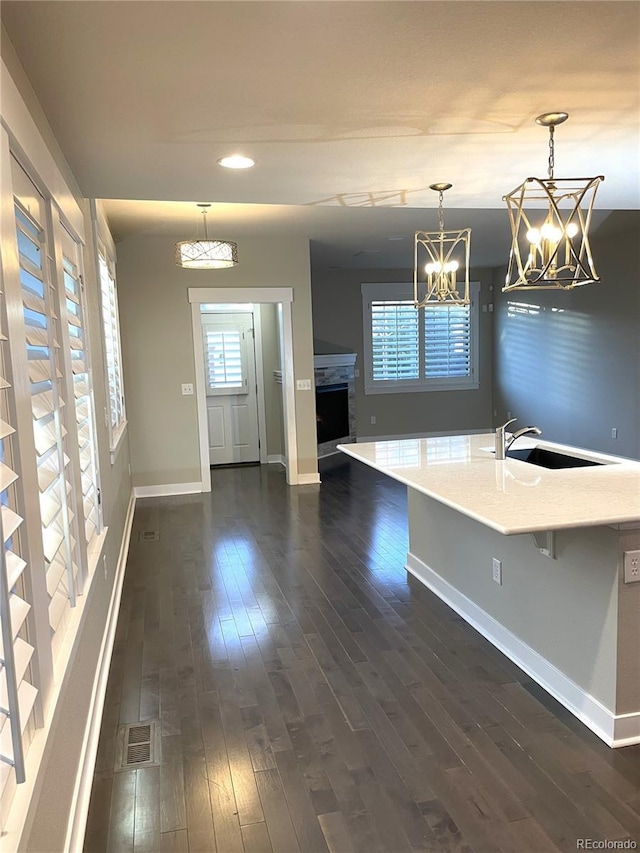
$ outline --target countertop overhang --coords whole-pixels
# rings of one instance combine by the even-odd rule
[[[506,535],[585,527],[640,523],[640,462],[541,440],[520,439],[516,446],[522,448],[535,445],[608,464],[571,469],[549,470],[516,459],[496,460],[493,453],[494,433],[485,433],[338,445],[339,450],[420,492]]]

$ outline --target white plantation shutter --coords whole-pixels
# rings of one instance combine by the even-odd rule
[[[83,291],[80,273],[80,247],[63,227],[62,251],[64,298],[69,337],[79,458],[85,538],[88,545],[99,531],[99,505],[94,408],[89,367],[89,356],[85,321]]]
[[[478,283],[471,283],[472,303],[468,306],[431,305],[421,309],[415,309],[412,293],[412,286],[408,284],[378,283],[362,284],[364,337],[365,393],[409,392],[413,391],[470,389],[478,387],[477,367]]]
[[[45,261],[44,237],[40,225],[17,204],[15,208],[27,357],[32,409],[43,546],[48,607],[54,657],[60,646],[69,609],[75,604],[79,562],[75,532],[71,478],[69,470],[70,460],[66,450],[66,431],[62,422],[62,410],[67,403],[62,395],[60,344],[60,320],[56,314],[54,290],[50,283]]]
[[[424,310],[425,352],[424,360],[426,378],[468,377],[472,371],[471,352],[471,306],[426,306]]]
[[[98,258],[101,292],[101,299],[107,378],[110,424],[111,444],[113,449],[117,441],[118,436],[125,424],[125,408],[118,309],[115,277],[105,253],[101,249]]]
[[[31,682],[30,665],[34,650],[28,639],[25,621],[31,608],[25,593],[24,574],[27,564],[21,555],[21,541],[24,523],[20,510],[19,494],[20,484],[16,461],[15,430],[10,423],[13,406],[13,389],[6,377],[8,360],[4,332],[4,305],[0,317],[0,588],[0,796],[4,791],[13,774],[14,784],[24,780],[23,756],[24,750],[23,744],[38,691]]]
[[[378,381],[419,379],[420,374],[419,317],[412,300],[376,300],[371,303],[371,343],[373,380]]]
[[[226,329],[203,324],[203,340],[205,364],[205,375],[208,394],[240,392],[246,389],[246,379],[244,367],[244,350],[242,336],[242,332],[236,329]]]

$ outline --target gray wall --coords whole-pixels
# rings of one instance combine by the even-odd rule
[[[356,368],[360,370],[360,376],[356,378],[356,409],[358,437],[419,434],[429,432],[441,432],[490,429],[492,421],[491,380],[492,345],[492,314],[482,311],[482,305],[490,302],[491,269],[474,269],[470,280],[481,282],[479,359],[480,385],[478,390],[365,395],[363,363],[363,325],[361,283],[413,281],[412,270],[365,269],[355,270],[314,268],[312,272],[313,320],[314,338],[357,352]],[[371,415],[376,417],[376,425],[370,423]]]
[[[637,211],[613,212],[592,242],[594,260],[602,281],[567,292],[553,291],[501,294],[505,269],[495,270],[494,404],[496,411],[496,423],[505,420],[508,412],[519,419],[519,425],[533,423],[543,429],[544,437],[550,440],[640,459],[640,254],[639,249],[640,215]],[[519,313],[509,312],[509,303],[521,303]],[[611,437],[611,428],[618,428],[617,439]]]
[[[262,351],[264,378],[265,409],[267,442],[267,453],[271,456],[280,456],[284,454],[284,426],[283,419],[282,386],[276,382],[273,372],[281,369],[281,360],[277,310],[277,306],[273,304],[261,304],[260,309],[262,332]]]
[[[181,395],[181,383],[195,382],[195,370],[191,314],[187,291],[189,287],[292,287],[294,292],[293,321],[294,370],[297,378],[313,378],[309,249],[308,240],[289,238],[253,238],[238,241],[239,264],[231,269],[210,271],[186,270],[176,267],[174,260],[174,243],[185,234],[167,237],[133,236],[118,243],[118,288],[122,336],[125,388],[134,484],[140,486],[192,483],[201,480],[196,397]],[[317,473],[314,398],[312,392],[296,392],[296,418],[299,473]]]

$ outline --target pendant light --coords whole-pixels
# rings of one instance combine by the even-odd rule
[[[556,178],[554,174],[555,162],[554,130],[568,119],[568,114],[563,112],[544,113],[535,119],[538,124],[549,129],[548,178],[529,177],[520,186],[504,197],[509,213],[512,235],[512,243],[507,274],[503,291],[543,289],[570,289],[599,280],[592,258],[589,240],[589,231],[596,191],[604,176],[589,178]]]
[[[430,305],[469,305],[469,286],[470,228],[448,232],[444,230],[443,197],[444,192],[453,186],[449,183],[435,183],[429,188],[439,193],[438,226],[439,232],[429,232],[419,231],[415,233],[414,250],[414,304],[417,309]]]
[[[207,203],[201,203],[196,205],[202,209],[204,226],[204,239],[178,242],[175,247],[175,259],[178,266],[188,269],[215,269],[232,267],[238,263],[237,243],[227,241],[210,239],[208,236],[206,216],[211,205]]]

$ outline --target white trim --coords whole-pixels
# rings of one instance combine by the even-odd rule
[[[281,454],[269,454],[267,457],[267,464],[279,464],[286,468],[286,458]]]
[[[136,498],[175,496],[199,493],[203,491],[201,482],[187,482],[183,483],[154,485],[148,486],[135,486],[133,492]]]
[[[9,134],[11,149],[19,161],[27,160],[42,186],[46,187],[47,193],[82,241],[86,243],[86,238],[83,213],[79,205],[41,135],[4,61],[2,61],[0,74],[2,81],[2,123]]]
[[[298,484],[302,485],[321,484],[320,475],[316,473],[312,474],[298,474]]]
[[[406,434],[376,435],[378,436],[357,436],[356,441],[358,443],[373,442],[389,440],[394,440],[417,439],[445,436],[478,434],[484,434],[492,432],[492,428],[482,428],[478,429],[450,430],[425,432]]]
[[[119,555],[115,570],[113,588],[93,685],[87,720],[67,828],[64,850],[73,853],[82,850],[88,815],[94,773],[111,660],[117,625],[122,591],[128,554],[136,500],[133,492],[129,500]]]
[[[583,689],[536,651],[525,643],[439,575],[411,552],[408,552],[405,568],[461,616],[495,646],[529,675],[606,743],[613,748],[640,743],[640,713],[616,715]]]
[[[335,354],[314,355],[314,368],[322,368],[336,366],[351,366],[355,365],[357,357],[357,353],[337,353]]]
[[[232,288],[188,288],[188,302],[193,303],[280,303],[293,302],[293,288],[287,287],[236,287]]]
[[[203,377],[197,366],[203,362],[202,343],[198,344],[200,337],[200,303],[274,303],[278,305],[278,313],[283,379],[282,384],[285,446],[287,481],[288,485],[298,485],[297,432],[293,351],[292,288],[256,287],[238,287],[234,288],[188,288],[188,300],[192,305],[192,322],[194,353],[194,368],[196,390],[202,483],[201,492],[211,491],[210,483],[206,399]]]

